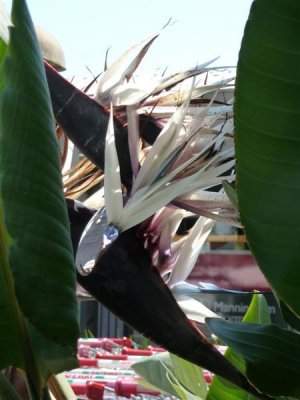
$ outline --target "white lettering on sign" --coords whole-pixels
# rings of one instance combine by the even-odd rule
[[[229,304],[222,301],[219,302],[215,302],[214,304],[213,311],[217,313],[238,313],[245,314],[249,306],[243,303],[235,304]],[[276,308],[273,306],[268,306],[269,314],[273,316],[276,312]]]

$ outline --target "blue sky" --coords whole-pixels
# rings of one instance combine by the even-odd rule
[[[86,64],[95,74],[102,71],[107,48],[111,47],[109,54],[110,63],[127,48],[156,32],[171,18],[175,22],[162,32],[159,38],[153,45],[139,69],[141,72],[150,73],[157,69],[164,70],[167,66],[169,72],[189,68],[220,55],[220,59],[214,64],[221,65],[236,65],[237,58],[244,27],[252,0],[106,0],[27,0],[30,11],[34,22],[50,32],[59,40],[64,49],[67,66],[67,75],[73,75],[80,76],[87,75]],[[12,1],[7,0],[7,5]]]

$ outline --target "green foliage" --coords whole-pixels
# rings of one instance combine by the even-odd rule
[[[246,361],[246,371],[249,378],[260,390],[273,395],[287,395],[299,398],[300,348],[299,324],[300,306],[299,286],[300,282],[300,256],[298,239],[299,235],[300,215],[297,211],[299,200],[299,191],[300,143],[299,139],[300,115],[298,103],[298,94],[300,87],[299,65],[300,61],[299,37],[300,31],[300,5],[298,0],[255,0],[251,8],[240,51],[237,74],[235,98],[235,128],[237,168],[237,186],[239,210],[251,249],[261,269],[279,300],[284,317],[294,331],[285,329],[272,325],[262,325],[230,324],[224,321],[209,321],[210,326],[216,334],[243,356]]]
[[[165,352],[166,353],[160,353],[133,364],[132,367],[135,372],[144,378],[145,384],[164,392],[166,392],[182,399],[188,399],[192,400],[199,399],[205,399],[207,390],[206,384],[203,375],[202,370],[197,366],[173,354]]]
[[[7,49],[7,46],[4,40],[0,36],[0,65],[1,65]],[[1,76],[2,74],[0,73],[0,92],[2,89],[4,84],[3,81],[3,77]],[[1,28],[1,24],[0,26]]]
[[[170,358],[174,369],[174,376],[178,382],[177,386],[182,386],[190,393],[202,399],[206,398],[207,388],[203,374],[202,369],[195,365],[173,354],[170,354]]]
[[[280,303],[280,305],[281,311],[287,324],[292,328],[300,332],[300,320],[289,308],[282,300]]]
[[[212,381],[209,387],[209,391],[206,400],[223,400],[225,395],[227,400],[251,400],[257,398],[240,389],[234,385],[218,376],[215,376]],[[251,303],[243,319],[243,322],[263,324],[269,324],[271,321],[269,314],[268,307],[265,297],[261,294],[253,295]],[[246,373],[246,365],[244,360],[241,355],[229,347],[225,353],[225,357],[240,371],[244,374]]]
[[[25,1],[15,0],[13,4],[12,19],[14,25],[10,30],[10,40],[7,48],[1,38],[1,54],[6,56],[2,59],[0,78],[0,196],[0,337],[1,345],[0,368],[13,364],[25,370],[28,375],[33,397],[40,398],[49,375],[71,368],[76,365],[75,352],[78,334],[77,303],[75,292],[75,273],[67,213],[62,189],[58,143],[55,134],[51,104],[42,59]]]
[[[206,385],[203,378],[202,370],[196,366],[178,357],[168,353],[163,353],[148,358],[133,365],[133,369],[149,383],[153,386],[159,389],[178,396],[182,399],[194,399],[196,395],[198,399],[217,400],[221,400],[225,397],[229,400],[254,400],[255,397],[231,384],[222,378],[215,376],[209,388],[209,391],[206,397]],[[260,324],[269,324],[271,322],[268,309],[268,305],[263,295],[259,294],[255,294],[244,318],[244,322],[256,327]],[[243,373],[246,373],[246,364],[242,355],[238,352],[239,348],[227,341],[225,336],[220,334],[220,330],[214,329],[214,324],[222,326],[236,326],[219,319],[209,319],[208,324],[218,336],[228,344],[233,346],[226,351],[225,356],[235,367]],[[261,354],[262,349],[258,349],[258,354]],[[245,348],[251,345],[247,342]],[[234,331],[233,338],[237,336]],[[243,325],[248,329],[248,324]],[[277,373],[281,374],[282,370]]]
[[[299,176],[300,160],[300,142],[299,138],[300,118],[299,100],[300,80],[299,70],[300,58],[299,38],[300,34],[300,4],[298,0],[257,0],[253,3],[245,31],[239,56],[235,97],[235,127],[237,170],[237,184],[239,207],[241,216],[251,248],[261,269],[280,299],[284,300],[296,314],[300,315],[300,298],[299,294],[300,274],[299,228],[300,224],[300,214],[297,210],[300,196]]]
[[[283,395],[288,395],[300,399],[300,338],[299,334],[286,329],[281,328],[275,325],[266,325],[239,323],[230,323],[224,320],[210,319],[208,324],[212,331],[216,334],[229,346],[243,356],[246,361],[246,372],[250,381],[263,392],[276,396]]]
[[[159,353],[155,355],[146,358],[140,361],[133,364],[132,367],[133,370],[144,379],[143,383],[150,384],[154,388],[167,393],[177,396],[177,393],[170,382],[167,377],[167,371],[172,369],[172,364],[169,353],[165,352],[166,353]]]
[[[251,381],[262,391],[284,399],[299,398],[299,377],[300,343],[298,334],[271,324],[267,303],[263,294],[255,294],[242,323],[230,323],[221,319],[207,319],[207,323],[214,333],[229,346],[224,356],[239,370],[248,376]],[[220,377],[215,375],[206,396],[206,387],[201,369],[196,366],[168,353],[161,353],[134,364],[133,368],[137,374],[141,375],[147,383],[153,387],[181,398],[195,400],[196,398],[210,400],[253,400],[257,398],[238,388]]]

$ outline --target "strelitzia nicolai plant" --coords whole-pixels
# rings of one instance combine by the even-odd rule
[[[77,256],[85,252],[90,241],[89,232],[94,236],[98,226],[99,242],[85,263],[78,262],[79,272],[78,280],[94,296],[117,315],[136,329],[173,352],[201,366],[211,370],[259,397],[264,398],[268,397],[256,391],[238,371],[233,368],[204,336],[188,320],[177,304],[171,293],[158,273],[152,259],[143,245],[143,234],[149,218],[178,197],[190,194],[197,189],[203,190],[216,185],[227,179],[232,180],[235,176],[219,176],[232,168],[234,164],[232,146],[224,146],[224,132],[218,133],[211,140],[205,140],[197,147],[197,141],[189,147],[194,136],[203,124],[203,115],[196,117],[185,132],[182,128],[189,98],[185,94],[185,101],[165,126],[153,145],[140,168],[136,165],[138,160],[137,156],[131,158],[133,175],[132,184],[129,190],[122,191],[120,169],[113,128],[113,114],[111,110],[106,138],[104,172],[105,212],[97,213],[87,227],[79,244]],[[189,248],[186,243],[181,248],[181,252],[174,264],[177,277],[173,275],[169,282],[172,286],[183,273],[177,273],[185,260],[195,263],[197,256],[197,252],[189,258]],[[195,242],[202,235],[205,239],[212,226],[202,216],[191,233],[190,239]],[[136,149],[138,140],[136,116],[131,105],[128,121],[129,142],[135,142],[129,148]],[[157,259],[165,257],[172,250],[167,244],[170,235],[161,236],[161,252]],[[189,97],[194,91],[193,86],[189,92]],[[169,209],[170,214],[175,210]]]
[[[134,186],[138,177],[137,168],[134,170],[130,165],[130,173],[124,169],[124,165],[128,165],[127,151],[123,151],[125,155],[123,163],[120,162],[121,176],[119,180],[125,185],[125,189],[123,193],[125,197],[125,206],[123,206],[123,198],[121,194],[118,178],[112,180],[112,186],[106,189],[106,198],[118,199],[116,204],[118,204],[117,208],[112,207],[108,213],[110,219],[111,225],[115,224],[118,229],[113,230],[116,240],[102,252],[96,260],[94,270],[86,277],[79,277],[79,280],[87,286],[92,293],[97,295],[102,290],[102,301],[110,305],[112,309],[117,311],[126,320],[141,330],[145,330],[147,335],[158,339],[158,341],[163,339],[168,346],[178,353],[178,343],[170,342],[170,333],[175,331],[176,325],[166,324],[166,311],[172,311],[172,315],[176,316],[175,321],[180,321],[182,324],[179,337],[191,340],[191,342],[181,350],[184,357],[188,357],[200,365],[209,365],[213,368],[212,370],[243,387],[260,397],[265,397],[257,392],[229,365],[225,363],[223,358],[216,354],[211,348],[205,340],[200,341],[199,336],[194,335],[196,331],[192,329],[187,330],[188,325],[183,315],[179,312],[162,281],[156,273],[156,269],[152,268],[153,264],[152,258],[147,256],[147,252],[141,245],[141,232],[144,232],[140,223],[137,229],[129,226],[126,230],[126,223],[130,224],[133,222],[121,220],[127,204],[127,214],[130,218],[135,216],[132,212],[134,201],[128,202],[139,194],[144,201],[151,199],[158,200],[153,195],[153,187],[158,187],[160,192],[158,198],[163,194],[167,193],[170,197],[175,185],[178,184],[179,175],[187,172],[179,167],[172,163],[174,154],[169,154],[171,159],[165,160],[171,163],[166,169],[165,164],[162,169],[163,175],[159,174],[155,167],[149,182],[146,175],[143,185],[139,186],[136,191]],[[229,341],[231,345],[239,349],[244,355],[247,362],[247,373],[260,389],[269,393],[273,394],[282,393],[284,389],[287,393],[297,396],[297,383],[290,384],[282,385],[277,385],[273,387],[270,383],[270,379],[264,382],[264,373],[266,363],[272,366],[272,357],[276,356],[275,363],[278,366],[278,354],[282,359],[283,364],[280,370],[284,372],[285,376],[289,370],[290,362],[289,357],[282,357],[289,353],[285,351],[278,351],[278,344],[280,344],[280,338],[284,338],[285,342],[285,349],[289,349],[291,354],[297,354],[298,349],[297,342],[298,335],[294,332],[289,331],[270,326],[257,327],[239,326],[230,325],[219,321],[210,321],[209,324],[224,340],[228,339],[227,334],[235,329],[234,334]],[[160,243],[158,256],[154,255],[154,261],[159,260],[158,264],[170,254],[169,236],[163,229],[163,221],[158,225],[159,238],[158,242]],[[297,326],[297,317],[293,314],[289,313],[289,307],[293,309],[297,309],[297,299],[294,295],[290,296],[287,289],[276,286],[279,294],[289,304],[285,311],[293,325]],[[204,168],[203,172],[205,173],[209,170],[208,166],[221,169],[222,162],[228,162],[226,152],[221,146],[221,150],[226,155],[219,165],[216,156],[214,159],[214,154],[210,154],[211,158],[207,165],[203,167],[202,162],[207,160],[198,155],[197,161],[200,161],[200,168]],[[190,198],[185,191],[182,194],[180,190],[180,195],[187,196],[179,199],[174,197],[172,201],[176,202],[181,201],[181,205],[189,202],[190,206],[195,210],[200,208],[197,202],[199,198],[193,194]],[[140,305],[135,300],[139,298],[139,294],[143,300],[148,300],[153,297],[158,304],[160,300],[162,315],[157,315],[150,309],[146,301],[141,301]],[[190,174],[181,176],[182,180],[190,190],[196,189],[193,185],[196,172],[190,170]],[[99,155],[89,147],[89,152],[95,161],[104,166],[104,152]],[[290,1],[285,9],[289,17],[297,12],[297,8],[296,3]],[[113,146],[113,135],[110,134],[108,142],[111,149],[108,153],[107,159],[110,160],[115,156]],[[177,215],[165,229],[171,232],[175,230],[177,219],[181,217]],[[193,354],[191,346],[196,342],[203,351],[200,358],[199,354]],[[137,304],[137,315],[132,315],[125,306],[128,305]],[[261,0],[258,7],[259,11],[268,9],[265,5],[269,3]],[[298,376],[297,358],[294,357],[295,364],[293,372],[293,378]],[[220,213],[220,209],[209,209],[206,202],[206,213],[208,208],[212,216]],[[110,240],[110,232],[106,230],[107,223],[102,226],[107,240]],[[103,110],[93,102],[89,101],[88,103],[92,109]],[[136,282],[140,283],[140,288],[144,289],[146,293],[136,292]],[[170,209],[159,210],[155,217],[157,220],[159,216],[158,213],[169,213]],[[170,332],[158,332],[158,326],[168,328]],[[277,8],[279,3],[275,3],[275,9],[270,14],[272,16],[276,15]],[[247,352],[247,347],[254,343],[251,353]],[[185,94],[182,96],[183,105],[189,95]],[[124,132],[124,127],[118,125],[119,132]],[[155,210],[155,206],[151,204],[152,210],[149,219]],[[145,227],[150,221],[146,220],[142,223]],[[117,235],[121,230],[118,225],[122,226],[121,221],[123,224],[123,231]],[[212,151],[219,151],[220,147],[214,147]],[[186,162],[185,166],[189,168],[192,163]],[[129,255],[128,248],[132,249],[134,253]],[[175,101],[181,103],[181,98],[177,97]],[[119,147],[118,154],[119,159],[122,152]],[[136,297],[130,297],[131,289]],[[145,317],[151,317],[145,325]],[[133,181],[131,174],[133,170],[135,175]],[[235,178],[228,174],[228,180]],[[168,99],[167,101],[172,101],[172,94]],[[124,104],[122,98],[118,104]],[[261,20],[256,25],[259,29]],[[139,222],[140,214],[135,219]],[[122,265],[122,270],[117,268],[117,266]],[[263,344],[268,341],[268,348]],[[211,179],[211,175],[208,174],[207,179]],[[216,178],[220,180],[218,172]],[[145,284],[145,281],[149,284],[148,288]],[[48,77],[49,79],[50,73],[48,68]],[[85,97],[83,103],[88,101]],[[278,285],[278,279],[274,282]],[[149,323],[156,325],[151,327]],[[151,225],[154,226],[155,219]],[[152,89],[150,94],[154,94]],[[133,107],[131,103],[128,107]],[[165,207],[170,207],[168,203]],[[146,95],[149,96],[149,90]],[[153,102],[148,104],[152,106]],[[270,17],[269,13],[265,14]],[[155,308],[156,311],[161,309]],[[208,359],[211,355],[212,359]]]
[[[299,372],[298,363],[299,357],[297,356],[299,347],[298,344],[298,333],[270,325],[266,323],[259,327],[253,323],[251,327],[245,324],[230,324],[219,320],[215,321],[211,320],[208,325],[229,344],[242,353],[246,360],[246,372],[253,382],[264,391],[274,395],[287,394],[297,397],[297,377]],[[269,17],[271,27],[274,23],[274,19],[276,15],[280,18],[277,12],[282,6],[283,11],[289,15],[294,12],[294,15],[298,15],[296,2],[292,1],[285,5],[278,2],[269,8],[271,2],[260,0],[259,5],[253,7],[253,13],[251,21],[255,21],[255,11],[257,11],[257,23],[253,22],[253,26],[249,21],[249,29],[256,29],[255,35],[249,34],[245,48],[249,48],[247,56],[247,65],[252,53],[254,54],[251,49],[255,48],[255,40],[256,36],[265,34],[268,42],[271,36],[270,33],[272,29],[261,31],[260,27],[266,23]],[[284,281],[282,285],[278,286],[278,291],[283,293],[286,299],[294,299],[292,303],[295,308],[297,304],[297,296],[288,292],[288,286]],[[283,307],[287,319],[296,330],[297,328],[297,318],[290,312],[289,307]],[[244,117],[249,117],[248,125],[251,125],[253,115],[244,111]],[[273,273],[276,278],[276,270],[270,270],[269,265],[267,265],[268,274],[272,277]],[[255,104],[255,97],[252,92],[252,99],[245,110],[249,110],[252,103]],[[252,136],[246,136],[253,148]],[[250,205],[248,197],[244,198],[245,205]],[[104,257],[112,254],[108,248],[106,253],[103,254]],[[189,205],[196,208],[197,200]],[[163,245],[164,253],[168,253],[167,246]],[[259,80],[260,84],[259,93],[263,85],[262,80]],[[294,354],[293,361],[287,354]],[[276,370],[276,384],[274,384],[274,374]],[[288,379],[288,370],[291,375],[293,379]],[[245,98],[246,94],[242,92],[241,98]],[[252,186],[248,184],[247,189],[252,190]],[[231,193],[230,187],[227,187],[227,193]],[[98,282],[104,277],[100,274]],[[274,44],[267,49],[274,49]],[[292,30],[286,28],[288,32],[292,32],[295,27]],[[276,279],[276,285],[279,285],[279,280]],[[168,229],[172,230],[172,222]],[[104,261],[103,265],[107,265],[105,257]],[[274,369],[274,361],[278,367]],[[256,114],[260,113],[256,107]],[[174,224],[176,224],[176,217],[174,217]],[[255,230],[252,237],[256,237]],[[251,352],[247,351],[247,348],[251,348]],[[272,65],[267,64],[271,70]],[[252,78],[249,73],[250,83]],[[94,275],[95,282],[98,278]],[[253,44],[249,38],[253,38]],[[108,100],[114,100],[113,96]],[[240,104],[243,104],[243,100],[240,100]],[[292,276],[296,276],[296,272],[294,272]],[[265,368],[268,364],[271,368]],[[131,241],[127,240],[128,246]],[[277,88],[279,94],[281,89]],[[117,239],[118,245],[121,241]],[[123,246],[117,247],[121,250]],[[163,115],[162,110],[159,110],[161,114]],[[252,210],[255,216],[255,209]],[[264,262],[261,267],[264,269]],[[247,79],[242,81],[247,83]],[[261,211],[263,216],[265,211]],[[130,316],[126,316],[130,321]],[[284,345],[280,341],[284,340]],[[251,217],[252,221],[256,218]],[[288,267],[287,271],[292,270]],[[293,281],[296,285],[297,280]],[[165,210],[166,215],[169,212]],[[293,20],[297,21],[294,16]],[[135,237],[131,235],[131,239]],[[269,159],[266,156],[265,160]],[[248,176],[246,171],[245,176]],[[287,351],[288,347],[291,350]],[[249,164],[256,168],[256,166]],[[233,198],[236,196],[229,196]],[[280,269],[282,272],[282,265]],[[231,339],[229,341],[229,334]]]

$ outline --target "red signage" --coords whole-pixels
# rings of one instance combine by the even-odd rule
[[[254,290],[263,291],[270,290],[268,283],[263,275],[251,253],[231,251],[223,252],[219,252],[204,253],[200,255],[196,265],[188,278],[188,282],[197,285],[199,281],[213,283],[223,288],[238,290]]]

